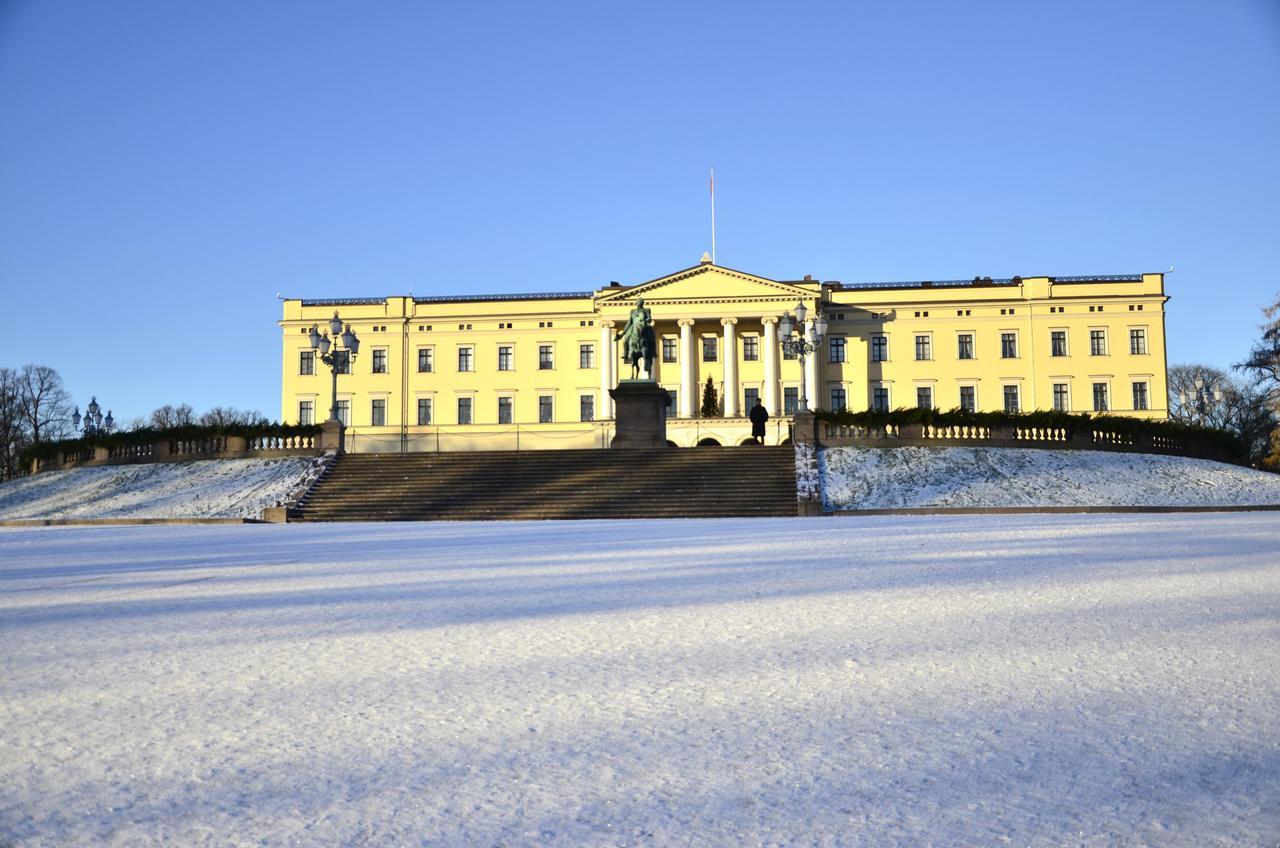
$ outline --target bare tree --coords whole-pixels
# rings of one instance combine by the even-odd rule
[[[149,418],[149,425],[157,429],[165,429],[190,425],[194,422],[194,410],[190,405],[185,403],[176,406],[167,404],[152,411]]]
[[[1257,381],[1247,382],[1236,380],[1220,369],[1198,364],[1172,366],[1168,373],[1171,418],[1184,422],[1227,430],[1239,436],[1247,448],[1250,460],[1256,464],[1266,457],[1270,449],[1270,435],[1280,424],[1275,407],[1264,386]],[[1202,380],[1204,386],[1221,391],[1221,398],[1204,403],[1195,384],[1196,379]]]
[[[256,424],[266,420],[259,410],[240,410],[233,407],[215,406],[199,416],[198,423],[202,425],[216,427],[224,427],[232,425],[243,425]]]
[[[19,395],[22,411],[32,442],[50,441],[65,437],[70,431],[71,404],[70,398],[57,371],[47,366],[39,365],[25,365],[18,375]]]
[[[8,368],[0,368],[0,479],[10,479],[21,474],[20,454],[29,442],[29,435],[22,410],[19,377],[18,373]]]

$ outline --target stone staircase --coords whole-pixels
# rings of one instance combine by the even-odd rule
[[[797,512],[793,448],[789,447],[746,447],[681,449],[379,454],[347,454],[340,457],[297,507],[290,510],[289,521],[495,520],[795,516]]]

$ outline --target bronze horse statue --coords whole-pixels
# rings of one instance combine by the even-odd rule
[[[651,311],[644,307],[644,300],[639,298],[636,306],[630,313],[626,324],[614,339],[623,341],[623,359],[632,365],[631,380],[639,379],[640,361],[644,361],[644,370],[652,379],[652,368],[656,353],[656,337],[651,322]]]

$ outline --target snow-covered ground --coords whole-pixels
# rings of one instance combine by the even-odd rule
[[[310,456],[268,459],[205,460],[182,463],[162,463],[93,467],[43,473],[0,484],[0,519],[39,518],[205,518],[224,517],[259,518],[263,509],[284,500],[321,470],[321,460]]]
[[[1280,514],[936,516],[752,520],[0,529],[0,845],[152,845],[738,846],[749,845],[1274,846],[1280,826]]]
[[[957,447],[943,448],[906,447],[889,449],[839,447],[821,450],[818,460],[826,509],[856,509],[922,507],[1151,506],[1207,506],[1280,504],[1280,475],[1207,460],[1158,455],[1094,451]]]

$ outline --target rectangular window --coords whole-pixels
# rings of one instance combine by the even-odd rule
[[[1001,346],[1002,358],[1017,358],[1017,342],[1015,333],[1001,333]]]
[[[798,410],[798,388],[794,387],[784,387],[784,415],[793,416],[797,414]]]
[[[306,426],[314,424],[314,401],[308,400],[299,402],[298,424]]]
[[[751,335],[746,335],[742,337],[743,351],[743,357],[744,361],[758,361],[759,357],[759,337]]]
[[[457,404],[457,424],[472,424],[472,415],[473,399],[469,397],[459,397]]]
[[[959,334],[957,338],[958,340],[958,358],[964,360],[974,359],[973,334]]]
[[[1130,351],[1132,355],[1142,355],[1147,353],[1147,349],[1145,329],[1138,328],[1134,328],[1129,330],[1130,346]]]
[[[666,418],[673,418],[677,416],[678,406],[678,394],[676,390],[667,390],[668,400],[669,401],[666,407],[665,414]]]
[[[498,348],[498,371],[513,371],[513,348],[505,345]]]
[[[385,426],[386,422],[386,399],[373,399],[371,402],[371,422],[372,426]]]
[[[1090,330],[1090,352],[1092,356],[1099,356],[1106,355],[1106,337],[1105,330]]]
[[[887,348],[887,336],[880,334],[871,335],[870,341],[871,361],[876,362],[888,361]]]
[[[469,372],[473,371],[473,348],[469,347],[460,347],[458,350],[458,372]]]
[[[1057,357],[1067,356],[1067,335],[1065,330],[1055,330],[1051,332],[1051,355]]]
[[[744,399],[743,414],[749,413],[756,403],[759,398],[759,390],[755,388],[746,388],[744,391]]]
[[[932,391],[932,387],[917,387],[917,407],[923,409],[933,409]]]
[[[1148,399],[1148,384],[1145,382],[1132,382],[1133,406],[1133,410],[1146,410],[1149,408]]]
[[[594,343],[579,344],[580,364],[580,368],[587,369],[595,368],[595,354]],[[582,419],[586,421],[592,419]]]
[[[337,373],[342,374],[351,374],[351,359],[349,350],[342,350],[340,351],[333,351],[332,355],[337,366]]]
[[[882,412],[889,412],[889,389],[886,387],[873,387],[872,392],[872,407],[875,411]]]
[[[705,362],[716,362],[718,359],[718,337],[704,337],[702,340],[702,360]]]
[[[931,337],[928,335],[915,335],[915,358],[919,361],[932,360],[931,345]]]
[[[839,411],[847,408],[847,395],[846,390],[842,387],[833,387],[830,392],[831,398],[831,411]]]
[[[1017,385],[1007,385],[1003,387],[1004,412],[1015,413],[1019,411],[1019,389]]]
[[[1094,411],[1107,411],[1109,407],[1108,400],[1107,384],[1104,382],[1096,382],[1092,384],[1093,396],[1093,405]]]
[[[594,403],[595,399],[593,395],[580,395],[580,421],[585,422],[589,422],[594,420]]]
[[[299,375],[313,375],[315,372],[315,353],[312,349],[300,352]]]
[[[675,363],[677,360],[677,340],[674,338],[663,338],[662,343],[662,363]]]
[[[337,411],[339,421],[345,426],[350,426],[350,399],[337,400]]]
[[[553,349],[551,345],[539,345],[539,370],[550,370],[554,368],[553,357]]]
[[[417,369],[420,373],[433,371],[433,348],[418,348],[417,353]]]
[[[846,338],[838,336],[833,336],[829,338],[829,361],[832,363],[843,363],[846,359]]]
[[[976,388],[973,386],[961,386],[959,392],[960,408],[966,412],[976,412]]]
[[[512,398],[508,396],[500,396],[498,399],[498,424],[511,424],[513,420],[513,411]]]
[[[423,426],[432,424],[432,400],[429,398],[417,398],[417,424]]]
[[[1069,391],[1067,383],[1053,383],[1053,407],[1055,411],[1059,411],[1066,412],[1070,411]]]
[[[794,360],[798,359],[798,355],[791,346],[787,346],[783,348],[783,360]]]
[[[552,396],[543,395],[538,397],[539,413],[539,423],[549,423],[553,421],[553,400]]]
[[[387,349],[374,349],[372,352],[372,373],[387,373]]]

